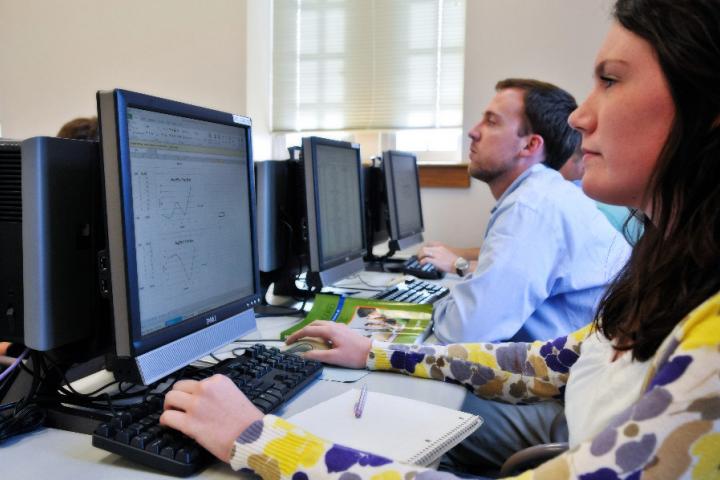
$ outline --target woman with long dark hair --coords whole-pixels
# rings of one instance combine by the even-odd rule
[[[570,124],[582,133],[585,174],[582,185],[587,194],[600,201],[634,207],[644,217],[645,230],[624,270],[607,291],[594,322],[585,329],[549,342],[431,346],[406,346],[371,342],[340,325],[319,321],[290,337],[289,343],[307,335],[332,341],[333,349],[308,353],[309,357],[346,367],[391,370],[411,375],[460,383],[481,397],[515,403],[564,398],[571,450],[527,473],[525,478],[717,478],[720,462],[720,180],[720,0],[618,0],[614,13],[615,21],[596,59],[594,88],[585,102],[570,116]],[[265,478],[369,478],[382,475],[397,479],[442,474],[329,443],[271,415],[262,416],[227,378],[217,376],[202,382],[180,381],[168,395],[161,422],[185,432],[235,468],[249,467]]]

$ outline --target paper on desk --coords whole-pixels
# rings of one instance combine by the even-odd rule
[[[408,463],[426,466],[432,463],[448,450],[468,436],[481,425],[482,419],[478,416],[417,400],[376,392],[368,391],[361,417],[355,416],[355,406],[359,398],[359,390],[351,389],[344,393],[317,404],[290,417],[288,421],[305,429],[322,438],[356,449],[381,455]]]
[[[354,382],[369,374],[369,371],[363,370],[352,369],[323,366],[323,370],[320,379],[323,380],[339,382],[345,383]]]

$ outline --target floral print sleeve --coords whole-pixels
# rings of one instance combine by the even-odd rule
[[[368,361],[368,369],[389,370],[416,376],[460,384],[482,397],[512,403],[537,401],[543,399],[562,399],[569,369],[577,360],[582,342],[590,331],[590,325],[567,336],[546,342],[486,344],[408,345],[374,342]]]
[[[695,479],[718,478],[720,465],[720,293],[691,313],[666,340],[653,359],[644,395],[628,409],[620,414],[599,434],[562,455],[520,475],[520,479],[576,479],[587,480],[661,478],[682,478]],[[355,450],[322,439],[277,417],[268,415],[247,429],[236,441],[231,460],[232,468],[253,470],[266,480],[322,478],[344,480],[399,480],[452,478],[450,474],[399,463],[379,455]],[[511,384],[522,381],[529,393],[537,371],[531,358],[557,356],[565,349],[582,340],[571,335],[562,345],[532,344],[525,346],[524,355],[518,352],[505,361],[499,351],[503,346],[461,346],[435,347],[425,352],[422,348],[396,349],[386,345],[375,346],[371,367],[392,369],[427,378],[441,378],[432,369],[437,367],[443,378],[472,386],[472,375],[486,368],[495,376],[473,390],[483,393],[481,387],[499,376],[504,386],[489,393],[501,398],[510,393]],[[567,375],[549,367],[546,384],[561,387]],[[473,367],[477,370],[469,375],[456,372]],[[544,396],[539,393],[530,393],[526,398]],[[438,358],[450,364],[437,365]],[[465,362],[453,367],[453,360]]]

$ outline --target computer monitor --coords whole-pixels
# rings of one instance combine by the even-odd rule
[[[364,183],[366,244],[368,249],[368,256],[371,257],[372,247],[389,241],[389,215],[384,177],[381,164],[363,165],[363,175]]]
[[[389,229],[390,239],[389,246],[391,251],[401,250],[423,241],[422,234],[424,230],[416,156],[410,152],[392,151],[383,152],[383,168],[389,213]]]
[[[107,256],[101,260],[101,270],[106,273],[104,291],[111,298],[115,343],[115,351],[107,366],[119,379],[149,384],[162,378],[254,329],[255,319],[252,307],[259,303],[258,260],[253,202],[254,188],[251,141],[251,123],[248,118],[128,91],[116,90],[97,93],[100,124],[108,247]]]
[[[312,287],[320,287],[329,285],[364,268],[363,257],[365,253],[363,196],[360,149],[358,144],[315,137],[303,138],[302,148],[305,185],[305,201],[307,217],[307,228],[309,263],[307,282]]]

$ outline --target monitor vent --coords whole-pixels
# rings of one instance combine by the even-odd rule
[[[20,223],[22,219],[21,188],[21,154],[20,143],[4,141],[0,143],[0,222],[13,222]]]

